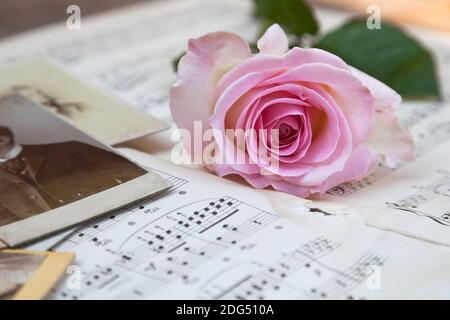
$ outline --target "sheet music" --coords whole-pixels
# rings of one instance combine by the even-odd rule
[[[258,29],[252,19],[250,2],[242,1],[190,0],[188,1],[158,1],[92,17],[82,17],[82,26],[80,30],[67,30],[65,23],[57,24],[49,28],[0,42],[0,64],[6,66],[38,57],[45,57],[60,64],[80,78],[147,111],[161,119],[171,121],[168,106],[168,90],[175,80],[175,74],[172,68],[172,60],[185,51],[188,39],[200,36],[209,32],[221,30],[236,32],[253,42]]]
[[[450,180],[449,159],[450,142],[446,142],[426,154],[413,163],[386,174],[373,184],[366,184],[357,190],[358,183],[353,184],[354,190],[341,187],[342,194],[348,193],[339,199],[334,197],[325,204],[317,203],[313,204],[327,210],[339,212],[338,205],[347,212],[351,212],[362,215],[368,224],[384,229],[396,231],[406,235],[441,244],[450,245]]]
[[[68,288],[67,283],[74,280],[70,274],[53,293],[51,298],[58,299],[149,299],[278,299],[282,298],[353,299],[390,298],[442,298],[449,294],[447,284],[450,279],[450,249],[367,227],[357,220],[342,218],[330,218],[308,213],[296,197],[290,197],[292,202],[297,202],[298,217],[304,221],[298,225],[274,211],[270,199],[251,189],[242,187],[233,182],[170,164],[134,150],[122,150],[129,156],[149,168],[158,168],[157,172],[169,178],[174,186],[168,193],[156,199],[140,203],[133,208],[115,213],[78,230],[54,249],[76,253],[76,265],[81,269],[80,288]]]
[[[399,119],[401,124],[412,134],[416,148],[416,159],[419,159],[428,152],[450,139],[450,103],[446,102],[430,101],[422,101],[418,102],[404,101],[401,105],[399,111]],[[367,186],[375,185],[381,179],[399,169],[391,169],[381,166],[370,175],[362,180],[352,183],[345,183],[334,188],[328,192],[329,196],[344,197],[357,192]]]
[[[319,201],[313,205],[332,212],[351,212],[362,215],[368,224],[384,229],[396,231],[406,235],[450,246],[450,226],[448,222],[448,199],[445,188],[450,186],[447,182],[450,156],[450,147],[448,143],[450,136],[450,104],[435,102],[405,102],[402,107],[400,115],[402,123],[409,129],[413,136],[416,144],[416,162],[402,165],[395,169],[390,169],[381,165],[370,175],[362,180],[350,183],[345,183],[330,190],[324,204]],[[412,202],[420,202],[420,210],[417,203]]]

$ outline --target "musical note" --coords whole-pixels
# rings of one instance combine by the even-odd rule
[[[430,184],[425,186],[413,186],[414,193],[404,198],[394,202],[387,202],[386,205],[390,208],[402,211],[409,212],[418,216],[427,218],[430,220],[445,226],[450,226],[449,212],[448,208],[450,205],[450,174],[445,171],[438,171],[442,176]]]

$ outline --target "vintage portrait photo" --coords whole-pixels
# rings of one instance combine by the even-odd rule
[[[169,124],[154,117],[148,113],[115,97],[109,95],[81,81],[66,71],[44,59],[39,59],[3,69],[0,79],[0,92],[13,93],[19,93],[28,97],[96,139],[108,145],[113,145],[167,129]]]
[[[151,175],[156,184],[148,186],[150,191],[156,191],[164,186],[162,179],[120,155],[111,148],[97,141],[54,115],[41,106],[21,95],[14,95],[0,100],[0,237],[2,241],[1,228],[44,213],[73,204],[79,201],[131,182],[140,177]],[[128,198],[122,205],[138,199]],[[106,196],[103,201],[109,201]],[[76,214],[76,207],[72,213]]]

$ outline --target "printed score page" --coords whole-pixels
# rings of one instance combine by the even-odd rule
[[[76,231],[53,249],[57,251],[73,251],[76,255],[76,271],[66,277],[52,295],[54,299],[308,299],[448,298],[450,275],[450,248],[436,245],[366,226],[359,219],[325,216],[305,210],[302,199],[273,191],[260,192],[214,176],[178,166],[131,149],[121,149],[124,154],[169,179],[173,186],[168,192],[155,199],[144,201],[127,210],[120,211]],[[295,215],[278,215],[279,203],[287,202],[298,209]]]

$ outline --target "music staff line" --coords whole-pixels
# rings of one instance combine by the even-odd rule
[[[126,212],[124,209],[120,209],[108,215],[97,218],[92,222],[90,224],[81,226],[75,230],[53,246],[50,250],[59,249],[57,250],[67,251],[80,244],[85,241],[91,240],[95,242],[97,240],[96,236],[105,231],[112,226],[133,214],[142,210],[146,213],[145,208],[164,195],[170,192],[173,192],[188,182],[181,178],[169,174],[162,171],[150,168],[150,170],[165,177],[172,186],[161,194],[155,196],[149,199],[145,199],[138,202],[131,207]]]

